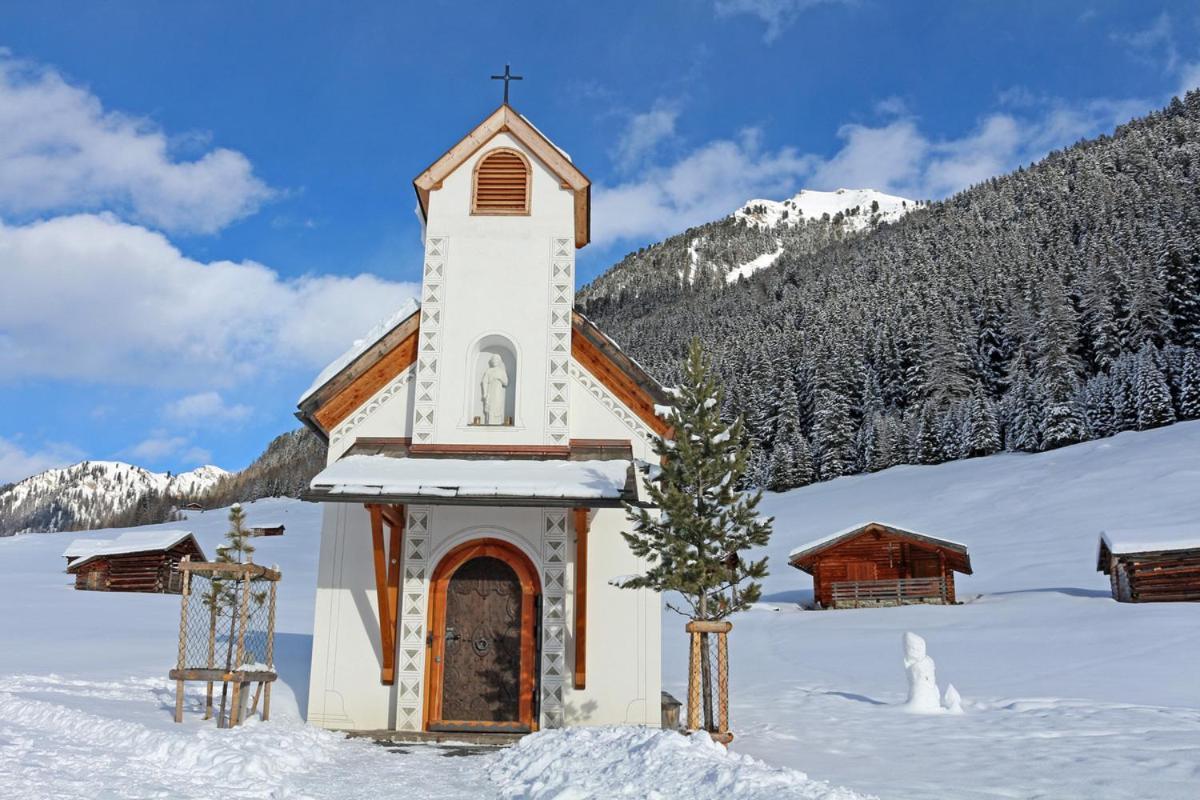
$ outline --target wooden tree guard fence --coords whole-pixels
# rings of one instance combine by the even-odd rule
[[[204,720],[214,717],[214,684],[222,684],[221,704],[217,714],[217,727],[234,727],[247,717],[246,704],[251,685],[257,683],[249,713],[255,714],[262,699],[262,720],[269,720],[271,685],[278,678],[274,665],[274,633],[277,584],[281,577],[280,571],[251,563],[193,562],[186,556],[179,565],[183,576],[179,639],[176,666],[168,675],[176,682],[175,722],[183,721],[185,681],[202,681],[207,684]]]
[[[692,620],[684,627],[691,637],[688,694],[687,725],[689,733],[705,730],[703,723],[702,676],[706,668],[701,637],[707,636],[709,641],[710,660],[714,638],[716,668],[715,695],[713,699],[713,727],[707,732],[713,740],[727,745],[734,739],[729,723],[728,678],[728,653],[727,636],[732,627],[732,623],[725,621]],[[711,663],[707,668],[711,676]]]

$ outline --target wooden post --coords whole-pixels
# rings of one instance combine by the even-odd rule
[[[276,604],[276,591],[277,581],[272,580],[269,587],[269,604],[266,654],[267,658],[267,665],[275,672],[274,657],[274,635]],[[269,713],[271,689],[273,682],[267,682],[264,690],[262,719],[265,721],[269,720]]]
[[[576,553],[574,586],[575,596],[575,643],[574,666],[574,689],[586,689],[587,575],[589,521],[588,508],[575,508],[574,513],[574,524],[576,536]]]
[[[177,658],[177,669],[181,670],[185,668],[185,661],[187,630],[187,618],[190,589],[190,573],[184,571],[182,575],[182,588],[180,626],[179,640]],[[175,722],[182,723],[183,719],[184,693],[185,684],[183,680],[176,680]],[[181,561],[190,561],[190,555],[185,555]]]
[[[393,641],[394,627],[389,626],[392,616],[389,608],[388,569],[384,544],[382,508],[376,504],[368,504],[372,536],[378,610],[380,629],[381,659],[381,684],[390,685],[394,682],[394,645]]]
[[[717,644],[717,693],[714,723],[717,730],[707,732],[713,740],[726,745],[734,739],[729,724],[727,633],[733,628],[729,621],[692,620],[684,627],[691,637],[691,662],[689,666],[689,692],[688,731],[698,731],[701,727],[700,717],[701,677],[701,634],[716,635]]]
[[[727,631],[717,633],[718,687],[718,706],[719,714],[718,729],[722,732],[730,731],[729,716]]]
[[[240,672],[244,657],[244,639],[247,625],[250,594],[250,575],[248,571],[243,572],[240,616],[237,635],[235,660],[232,666],[234,672]],[[241,722],[240,715],[244,682],[239,679],[234,683],[230,724],[230,728],[237,725]]]
[[[693,631],[689,627],[688,631],[691,638],[689,668],[687,727],[689,731],[700,730],[700,707],[701,703],[700,670],[701,652],[699,632]]]

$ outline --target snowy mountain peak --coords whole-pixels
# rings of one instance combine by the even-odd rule
[[[782,224],[792,226],[805,222],[824,220],[828,214],[828,221],[839,223],[848,230],[856,232],[886,222],[894,222],[909,212],[922,206],[921,202],[869,189],[849,189],[841,188],[833,191],[802,190],[791,198],[781,201],[761,199],[750,200],[730,216],[753,225],[772,229]]]
[[[152,492],[171,497],[199,498],[229,473],[219,467],[206,465],[178,474],[152,472],[139,466],[117,461],[89,460],[65,467],[48,470],[16,483],[0,493],[0,535],[29,529],[56,530],[89,528],[98,520],[132,509],[140,500]]]

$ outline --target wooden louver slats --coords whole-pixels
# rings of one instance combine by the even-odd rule
[[[526,214],[529,210],[528,200],[530,176],[528,164],[522,156],[515,151],[499,148],[485,156],[479,163],[476,170],[472,212],[479,214]]]

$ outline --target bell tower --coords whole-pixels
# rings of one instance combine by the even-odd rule
[[[426,227],[412,430],[414,451],[454,445],[484,449],[525,448],[558,449],[568,446],[572,307],[574,299],[575,251],[589,242],[590,183],[565,154],[506,102],[413,181]],[[520,80],[505,70],[506,101],[508,80]]]

